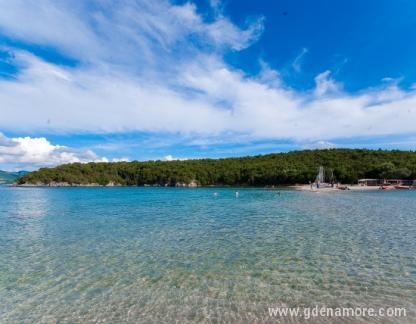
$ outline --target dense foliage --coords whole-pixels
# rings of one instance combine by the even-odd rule
[[[17,183],[39,183],[48,184],[52,182],[67,182],[71,184],[89,184],[94,183],[105,185],[111,182],[123,185],[166,185],[173,186],[179,183],[189,183],[194,180],[200,185],[237,185],[246,186],[287,185],[299,183],[307,183],[314,180],[319,166],[324,166],[329,174],[333,174],[336,181],[344,183],[356,183],[359,178],[389,178],[416,179],[416,152],[354,149],[331,149],[327,150],[308,150],[249,157],[218,159],[207,159],[176,161],[119,162],[115,163],[90,163],[86,164],[76,163],[63,165],[53,168],[44,168],[21,177]]]

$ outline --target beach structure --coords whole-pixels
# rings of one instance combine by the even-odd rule
[[[412,186],[416,185],[416,180],[412,180],[394,179],[358,179],[358,184],[362,186],[376,186],[391,185],[396,186],[394,185]]]
[[[359,179],[358,182],[359,185],[364,186],[380,186],[381,184],[381,180],[379,179]]]
[[[384,190],[388,190],[397,189],[404,190],[409,189],[416,188],[416,180],[391,179],[359,179],[358,181],[358,185],[364,187],[378,187]]]
[[[395,179],[384,179],[383,182],[383,184],[395,185],[399,185],[410,186],[414,184],[415,182],[415,180],[411,180]]]

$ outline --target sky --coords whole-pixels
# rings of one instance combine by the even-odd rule
[[[190,159],[254,155],[305,149],[346,147],[355,148],[416,150],[416,2],[412,0],[340,0],[201,0],[195,1],[105,0],[72,1],[68,0],[0,0],[0,170],[28,170],[74,162]]]

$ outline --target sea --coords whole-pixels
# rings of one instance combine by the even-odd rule
[[[0,190],[0,323],[416,323],[416,190],[374,191],[305,192],[281,189],[247,188],[23,188],[2,186]],[[305,310],[345,309],[357,310],[353,316],[306,316]],[[359,316],[358,310],[363,308],[378,310],[404,309],[407,314],[399,316]],[[299,309],[299,316],[272,313],[277,309]]]

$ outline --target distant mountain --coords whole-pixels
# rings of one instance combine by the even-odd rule
[[[28,173],[27,171],[9,172],[0,170],[0,184],[3,183],[12,183],[18,178]]]

